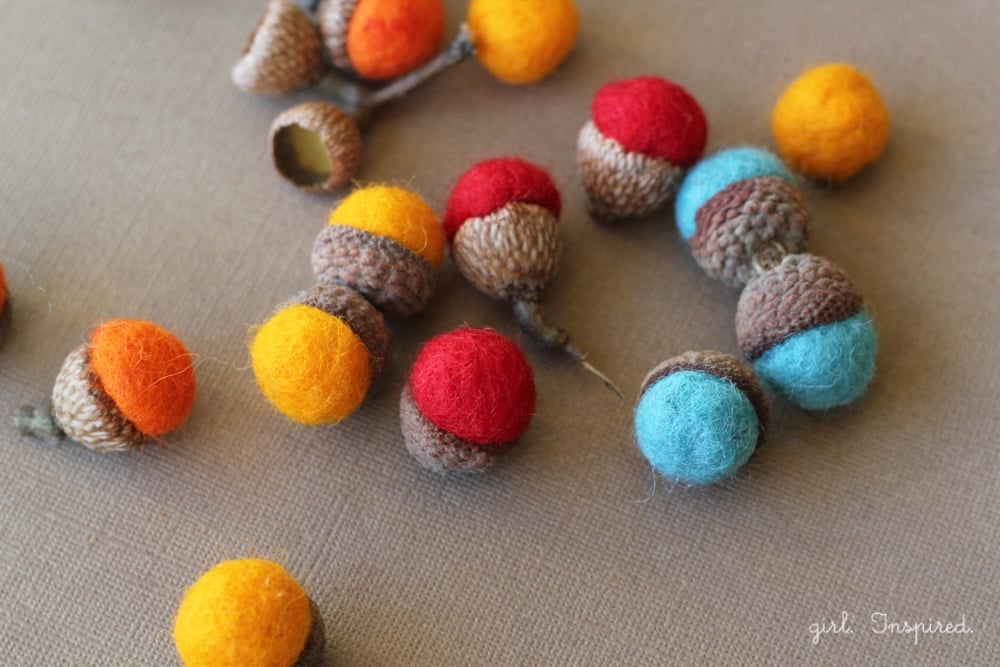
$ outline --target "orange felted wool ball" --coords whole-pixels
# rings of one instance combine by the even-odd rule
[[[441,46],[444,34],[445,16],[441,0],[359,0],[350,17],[347,32],[347,51],[352,67],[363,77],[373,79],[391,79],[409,72],[433,57]]]
[[[879,93],[870,80],[849,64],[827,64],[806,71],[785,90],[772,111],[772,129],[781,155],[796,169],[811,177],[833,181],[845,181],[880,156],[888,143],[890,123],[889,113]]]
[[[149,321],[120,319],[108,321],[95,329],[88,344],[80,346],[67,357],[57,378],[53,391],[51,416],[24,407],[17,421],[23,432],[61,436],[65,435],[89,448],[101,451],[118,451],[140,446],[179,427],[187,419],[196,393],[192,357],[182,342],[170,332]]]

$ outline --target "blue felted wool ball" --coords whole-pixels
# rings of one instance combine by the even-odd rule
[[[877,346],[877,336],[873,322],[866,311],[862,311],[846,319],[814,328],[791,336],[766,352],[754,362],[755,371],[764,382],[777,388],[793,402],[806,410],[820,410],[852,403],[864,394],[874,375]]]
[[[763,381],[804,409],[824,410],[852,403],[865,393],[874,375],[878,343],[876,329],[860,295],[843,270],[828,260],[809,254],[787,255],[778,265],[751,280],[741,296],[737,309],[736,325],[739,344]]]
[[[767,422],[767,402],[753,373],[734,357],[716,352],[689,352],[662,363],[647,376],[635,413],[635,429],[639,448],[656,471],[672,479],[689,484],[711,484],[731,476],[748,461],[758,445]]]
[[[792,174],[779,158],[766,150],[749,146],[744,146],[721,151],[701,161],[690,170],[682,183],[677,195],[675,207],[676,223],[681,234],[685,241],[690,240],[696,232],[696,215],[699,209],[715,195],[728,186],[736,182],[756,177],[779,177],[790,183],[795,183]]]

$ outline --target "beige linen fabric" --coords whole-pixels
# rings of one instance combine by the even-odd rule
[[[427,312],[395,328],[397,348],[387,379],[355,417],[333,429],[292,425],[264,402],[247,367],[248,327],[311,283],[310,250],[334,198],[301,194],[273,174],[265,142],[272,118],[310,93],[277,100],[240,95],[227,78],[263,3],[141,0],[0,0],[0,258],[6,264],[14,317],[0,360],[0,665],[175,665],[171,620],[183,588],[219,560],[252,555],[280,560],[302,581],[326,617],[330,664],[375,666],[769,664],[1000,665],[1000,417],[998,136],[1000,15],[993,0],[959,2],[771,0],[752,2],[580,0],[580,45],[553,78],[523,89],[503,86],[470,60],[380,113],[366,134],[360,181],[408,183],[441,210],[452,181],[475,160],[517,154],[549,167],[565,195],[563,267],[547,293],[547,310],[628,392],[623,404],[581,369],[522,340],[538,377],[538,415],[520,448],[489,476],[449,479],[425,472],[407,456],[398,428],[398,396],[421,342],[465,322],[519,336],[507,307],[483,298],[449,268]],[[653,72],[680,81],[702,102],[710,120],[710,147],[770,143],[768,113],[780,90],[808,64],[850,60],[873,74],[893,114],[892,144],[880,162],[841,188],[805,187],[814,220],[812,249],[843,266],[869,299],[882,333],[878,373],[868,397],[849,409],[813,416],[775,400],[768,442],[738,479],[714,488],[689,490],[653,480],[631,436],[632,403],[644,374],[662,360],[691,348],[736,352],[733,319],[738,293],[704,277],[675,231],[670,211],[609,229],[588,222],[574,163],[576,139],[595,89],[613,78]],[[44,401],[64,357],[104,318],[150,318],[174,330],[198,356],[199,397],[186,427],[141,452],[110,456],[22,437],[8,422],[19,405]],[[964,621],[974,634],[924,636],[876,634],[870,616],[883,612],[891,622]],[[840,623],[845,612],[853,633],[812,638],[811,623]],[[447,2],[450,32],[462,17],[464,2]]]

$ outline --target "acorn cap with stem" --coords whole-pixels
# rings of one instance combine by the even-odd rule
[[[318,31],[301,7],[290,0],[269,0],[257,26],[251,34],[243,53],[231,72],[231,79],[237,88],[245,92],[271,96],[286,95],[313,84],[320,79],[326,69],[321,52],[322,47]]]

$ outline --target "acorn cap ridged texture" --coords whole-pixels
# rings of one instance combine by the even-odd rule
[[[243,53],[231,72],[231,78],[236,87],[245,92],[274,96],[286,95],[316,82],[322,75],[325,69],[321,53],[322,45],[316,28],[302,9],[292,0],[270,0]]]
[[[314,307],[345,322],[364,344],[369,353],[372,365],[372,382],[378,380],[383,374],[391,358],[392,352],[392,335],[381,313],[372,306],[363,296],[353,289],[341,285],[331,284],[319,284],[298,294],[292,299],[292,303],[298,303]]]
[[[769,405],[761,384],[753,370],[732,355],[714,351],[692,351],[681,354],[662,362],[647,374],[641,386],[640,396],[650,387],[658,381],[675,372],[683,370],[701,371],[730,381],[747,396],[755,410],[762,435],[768,423],[769,417]]]
[[[582,184],[588,196],[588,212],[598,221],[609,222],[621,219],[648,215],[662,208],[676,192],[685,170],[666,160],[626,150],[618,141],[603,134],[592,121],[588,121],[580,131],[577,146],[577,164]]]
[[[54,384],[52,395],[52,415],[55,422],[69,438],[92,450],[104,452],[123,451],[141,446],[149,440],[121,411],[102,387],[100,381],[89,365],[89,346],[81,345],[72,351],[66,358]]]
[[[482,292],[495,298],[511,302],[522,301],[541,302],[546,283],[556,274],[561,248],[557,217],[546,208],[534,204],[511,202],[486,216],[468,219],[461,226],[453,238],[453,255],[455,262],[463,276]]]
[[[316,17],[326,52],[332,64],[339,68],[347,70],[353,69],[351,60],[348,54],[348,32],[351,18],[360,0],[323,0],[319,5],[316,11]]]
[[[388,317],[399,319],[411,317],[425,308],[434,294],[437,282],[438,271],[428,260],[392,239],[345,225],[333,224],[323,228],[315,239],[311,259],[314,275],[318,281],[344,285],[357,291]]]
[[[744,285],[757,273],[753,263],[759,253],[766,252],[776,243],[780,245],[782,254],[802,253],[807,249],[809,215],[798,190],[784,179],[776,177],[758,177],[738,181],[729,185],[711,198],[696,212],[696,231],[690,242],[690,249],[697,263],[712,277],[730,286],[737,287]]]
[[[335,105],[323,102],[309,101],[295,106],[280,114],[271,125],[269,139],[274,166],[283,177],[298,188],[308,192],[322,192],[336,190],[346,185],[356,172],[361,162],[363,146],[360,130],[355,120]],[[295,125],[318,135],[330,164],[330,172],[325,179],[312,178],[302,179],[294,173],[295,165],[286,164],[280,141],[282,131]]]
[[[419,410],[408,382],[402,392],[400,400],[400,410],[401,428],[406,449],[423,467],[436,472],[484,472],[495,464],[516,442],[481,445],[471,443],[438,427]]]
[[[739,345],[749,359],[754,360],[790,336],[816,327],[841,321],[861,311],[864,306],[863,299],[844,270],[829,260],[812,254],[787,255],[778,265],[749,281],[738,302],[736,317],[736,332]]]

